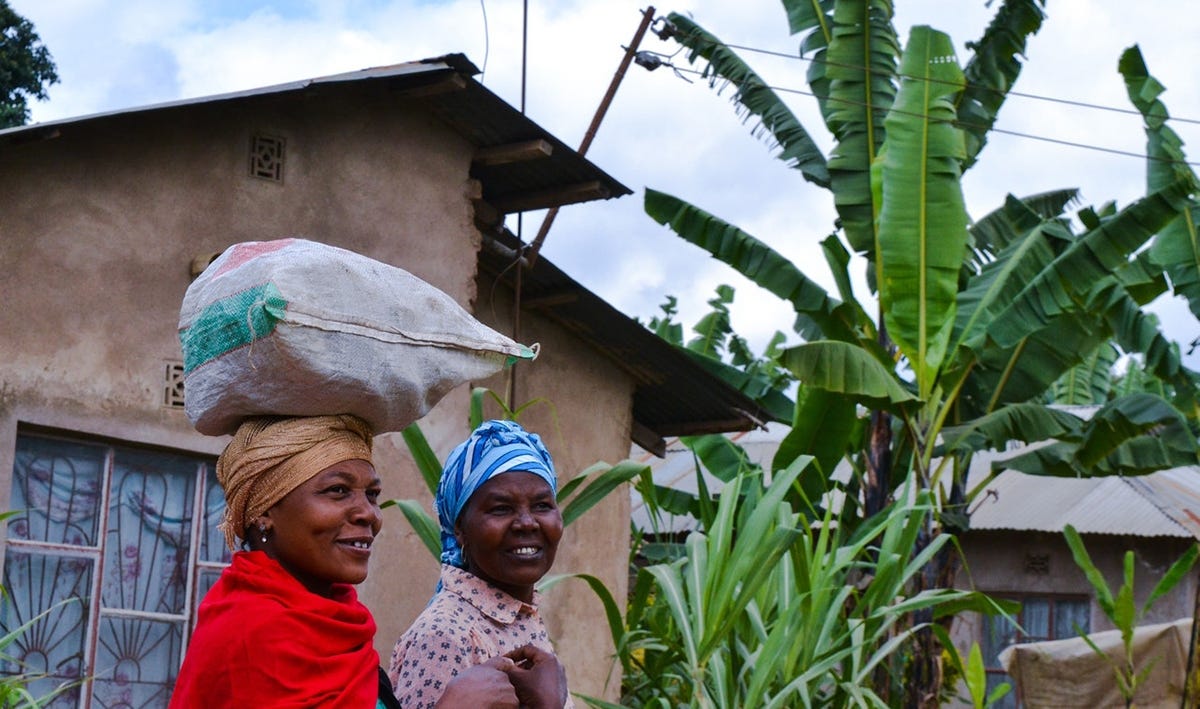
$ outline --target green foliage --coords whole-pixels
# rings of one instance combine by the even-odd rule
[[[914,27],[903,48],[893,26],[893,3],[886,0],[782,0],[790,28],[809,62],[806,77],[833,145],[823,163],[829,179],[818,173],[810,138],[737,53],[687,16],[669,14],[670,35],[716,88],[732,84],[740,112],[760,118],[757,130],[768,131],[812,183],[829,191],[839,220],[821,242],[839,297],[764,242],[702,208],[649,188],[644,196],[647,214],[792,306],[801,346],[776,348],[778,362],[800,380],[794,410],[780,418],[796,425],[775,468],[807,453],[827,476],[843,454],[855,472],[846,489],[868,519],[881,510],[909,478],[928,493],[931,509],[914,552],[935,544],[944,529],[964,528],[971,497],[965,477],[975,452],[1015,440],[1053,443],[1020,456],[1008,465],[1035,475],[1138,475],[1199,460],[1194,428],[1200,419],[1197,380],[1144,305],[1170,289],[1200,304],[1200,265],[1195,175],[1183,160],[1182,142],[1168,127],[1158,85],[1133,49],[1119,63],[1132,100],[1144,117],[1151,148],[1146,195],[1126,205],[1104,204],[1067,213],[1079,196],[1071,187],[1007,201],[972,225],[966,211],[961,174],[976,163],[999,111],[1022,70],[1021,56],[1044,20],[1044,0],[1003,0],[982,37],[967,44],[967,64],[961,65],[949,37],[930,27]],[[852,258],[863,262],[867,283],[877,294],[881,312],[871,317],[852,292],[848,271]],[[906,700],[914,705],[934,692],[934,657],[923,649]],[[1054,397],[1105,405],[1087,422],[1044,408]],[[945,548],[913,584],[948,584],[953,549]],[[1142,363],[1137,378],[1113,388],[1111,369],[1119,354]],[[727,317],[707,319],[705,332],[732,338]],[[719,361],[714,338],[701,338],[693,355]],[[728,368],[709,369],[744,385]],[[799,488],[819,495],[811,478]],[[871,413],[854,423],[857,407]]]
[[[1141,670],[1137,669],[1133,649],[1134,631],[1153,603],[1185,579],[1200,556],[1200,546],[1193,544],[1180,558],[1176,560],[1156,585],[1141,607],[1136,607],[1134,599],[1134,577],[1135,557],[1133,551],[1127,551],[1124,557],[1122,583],[1115,593],[1109,588],[1103,575],[1094,564],[1079,534],[1070,524],[1064,528],[1064,534],[1076,564],[1084,573],[1096,594],[1097,603],[1105,615],[1121,634],[1124,656],[1114,659],[1097,646],[1093,640],[1076,628],[1084,640],[1095,653],[1109,663],[1113,671],[1114,679],[1127,707],[1131,707],[1138,687],[1142,685],[1158,658],[1152,658]]]
[[[855,529],[840,524],[828,507],[816,518],[796,510],[789,501],[800,497],[799,482],[812,460],[802,456],[767,480],[762,470],[746,463],[744,452],[720,435],[688,440],[688,446],[701,458],[725,471],[736,470],[712,505],[699,505],[701,527],[662,561],[639,569],[619,632],[613,635],[625,678],[621,702],[622,706],[703,707],[889,706],[869,685],[876,672],[890,677],[909,638],[921,627],[905,623],[912,612],[926,609],[936,617],[965,607],[996,613],[1001,607],[976,593],[952,590],[912,591],[911,578],[951,539],[948,535],[913,555],[923,516],[931,510],[929,492],[914,492],[911,503],[898,503]],[[676,500],[655,501],[651,489],[642,493],[651,510],[672,507]],[[591,707],[613,706],[598,700],[584,698]]]
[[[989,693],[986,688],[987,676],[979,644],[974,642],[970,646],[967,662],[964,666],[960,655],[951,643],[946,642],[944,655],[957,677],[961,677],[966,688],[971,705],[975,709],[982,709],[993,706],[1009,694],[1012,688],[1007,682],[1000,683]]]
[[[0,0],[0,129],[23,125],[29,120],[28,98],[47,99],[46,87],[58,81],[55,65],[48,49],[44,46],[31,23],[11,9],[7,0]]]
[[[835,145],[827,163],[840,229],[821,243],[843,300],[833,298],[795,265],[756,238],[704,210],[654,190],[646,191],[646,213],[792,305],[797,317],[794,331],[809,343],[775,352],[806,390],[818,390],[869,409],[886,411],[903,420],[888,467],[910,460],[926,480],[943,426],[968,427],[1008,407],[1057,396],[1101,402],[1130,390],[1109,388],[1106,365],[1119,353],[1140,355],[1146,373],[1164,384],[1158,388],[1188,418],[1196,416],[1195,374],[1183,367],[1177,347],[1164,338],[1155,319],[1140,307],[1163,290],[1162,264],[1145,253],[1180,252],[1159,244],[1187,214],[1195,184],[1189,169],[1177,168],[1168,175],[1152,165],[1151,194],[1121,209],[1112,204],[1078,211],[1080,232],[1062,212],[1079,196],[1072,188],[1009,200],[968,230],[960,174],[974,162],[1008,90],[1018,78],[1025,41],[1042,26],[1042,3],[1036,0],[1005,1],[961,70],[947,36],[928,27],[916,27],[902,52],[891,25],[891,3],[784,1],[792,32],[807,33],[801,46],[815,52],[808,77]],[[672,13],[673,38],[704,64],[705,75],[739,86],[754,80],[745,62],[692,20]],[[846,271],[852,250],[863,257],[881,299],[881,323],[872,322],[851,291]],[[1140,64],[1127,56],[1121,68],[1148,117],[1162,119],[1156,86]],[[1125,467],[1127,457],[1082,474],[1145,473],[1166,461],[1195,458],[1195,445]],[[843,424],[841,442],[823,440],[822,467],[827,468],[831,450],[866,451],[870,431]],[[1023,416],[1021,434],[1026,441],[1047,441],[1062,430],[1057,426],[1035,431],[1036,418]],[[952,447],[943,467],[965,472],[975,447]],[[1177,160],[1179,142],[1148,118],[1148,129]],[[731,338],[728,319],[715,312],[704,331]],[[714,360],[722,354],[714,347],[695,347],[694,353]],[[1054,467],[1028,466],[1032,472],[1055,474]],[[760,115],[737,95],[743,110]],[[915,455],[896,458],[902,448]],[[855,468],[868,469],[865,456]]]
[[[1109,345],[1099,347],[1081,363],[1069,370],[1052,386],[1049,396],[1051,402],[1068,405],[1099,405],[1113,397],[1113,371],[1120,352],[1116,347]]]
[[[794,404],[785,391],[794,383],[794,376],[779,361],[785,336],[777,331],[762,355],[755,354],[745,340],[733,331],[728,306],[734,302],[735,290],[726,284],[717,288],[716,296],[708,302],[712,310],[700,319],[692,329],[695,335],[685,346],[683,326],[673,320],[677,313],[675,298],[670,296],[660,308],[664,314],[650,319],[648,327],[661,337],[677,347],[701,367],[755,401],[777,421],[785,421],[790,419]]]

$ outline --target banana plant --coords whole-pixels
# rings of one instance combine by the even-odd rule
[[[817,455],[826,474],[840,455],[852,460],[866,518],[883,510],[909,476],[930,495],[932,507],[914,549],[932,544],[943,531],[964,528],[970,504],[965,474],[978,447],[1059,439],[1052,451],[1019,462],[1026,473],[1054,475],[1140,474],[1197,461],[1196,438],[1182,433],[1198,420],[1197,375],[1183,365],[1178,346],[1167,339],[1145,305],[1169,289],[1200,298],[1200,252],[1195,230],[1196,178],[1181,162],[1181,142],[1166,126],[1159,88],[1136,55],[1124,57],[1120,65],[1135,104],[1146,116],[1152,154],[1172,161],[1151,160],[1147,195],[1129,204],[1066,211],[1078,197],[1073,188],[1008,200],[973,224],[966,209],[961,176],[981,159],[988,132],[1021,71],[1027,42],[1044,21],[1043,0],[1004,0],[962,65],[948,36],[930,27],[914,27],[903,48],[892,24],[894,4],[888,0],[782,0],[791,31],[810,60],[806,77],[834,146],[823,159],[811,132],[734,50],[690,18],[672,12],[661,35],[682,45],[713,86],[732,85],[738,110],[810,184],[830,191],[839,220],[821,244],[838,289],[836,297],[759,239],[715,215],[669,194],[646,189],[647,214],[793,306],[800,345],[780,351],[779,360],[799,379],[799,395],[790,421],[800,430],[772,466],[783,470],[797,455]],[[1066,375],[1114,347],[1142,359],[1146,373],[1163,383],[1161,398],[1141,390],[1110,402],[1101,417],[1086,420],[1031,413]],[[907,681],[911,705],[936,694],[936,646],[927,644]],[[943,547],[915,582],[929,588],[951,586],[956,568],[951,547]],[[862,262],[880,312],[871,317],[851,287],[846,269],[854,258]],[[869,412],[864,426],[846,424],[860,409]],[[824,431],[816,426],[827,410],[835,413]],[[1162,426],[1172,433],[1168,441],[1157,438]]]

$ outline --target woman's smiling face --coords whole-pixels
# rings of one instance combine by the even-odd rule
[[[467,571],[521,600],[531,602],[534,585],[551,569],[564,524],[552,490],[548,483],[535,473],[511,471],[493,477],[472,494],[455,526],[455,534],[462,549]]]
[[[267,525],[267,543],[257,545],[311,591],[323,595],[330,595],[334,583],[358,584],[366,579],[372,544],[383,523],[379,504],[380,480],[372,464],[364,460],[351,459],[330,466],[290,492],[259,519]]]

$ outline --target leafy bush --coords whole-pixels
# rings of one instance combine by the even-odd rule
[[[871,689],[880,677],[898,678],[909,638],[924,625],[907,623],[913,611],[929,610],[934,620],[967,608],[995,612],[999,607],[978,593],[945,589],[910,592],[915,575],[952,537],[943,534],[915,553],[923,519],[934,508],[928,491],[911,491],[899,502],[853,528],[840,524],[828,505],[817,519],[796,511],[788,498],[803,497],[797,482],[812,458],[802,456],[768,480],[757,467],[742,465],[711,506],[700,500],[703,531],[692,532],[671,560],[639,568],[621,627],[614,629],[614,640],[625,677],[620,705],[643,707],[705,707],[888,706],[887,699]],[[616,705],[585,696],[589,706],[606,709]]]

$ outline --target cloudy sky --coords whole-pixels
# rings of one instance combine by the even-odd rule
[[[461,51],[485,71],[481,81],[515,106],[521,104],[523,2],[508,0],[8,0],[12,8],[32,21],[57,62],[61,82],[50,89],[50,100],[33,106],[35,122],[184,98],[196,97]],[[690,83],[664,68],[651,72],[632,66],[588,154],[591,160],[636,191],[632,197],[563,209],[543,253],[571,275],[631,316],[649,319],[668,293],[679,297],[683,323],[693,323],[720,282],[737,287],[734,327],[760,345],[776,329],[790,330],[790,310],[645,216],[640,200],[647,186],[680,196],[744,228],[797,262],[809,276],[833,288],[817,244],[830,231],[834,215],[830,195],[781,165],[738,119],[729,101],[700,82]],[[1048,20],[1031,42],[1025,71],[999,118],[1000,130],[1137,154],[1145,151],[1139,116],[1048,100],[1056,99],[1129,110],[1116,64],[1122,49],[1139,43],[1151,72],[1168,88],[1163,98],[1177,122],[1174,126],[1200,160],[1200,87],[1194,77],[1200,62],[1200,14],[1190,0],[1048,0]],[[525,103],[529,116],[569,144],[578,145],[647,5],[635,0],[528,0]],[[1134,157],[996,133],[965,181],[968,209],[977,218],[1001,203],[1006,193],[1027,194],[1060,187],[1081,187],[1085,202],[1125,204],[1144,193],[1144,161]],[[774,0],[681,0],[655,9],[688,13],[727,43],[796,56],[797,40],[789,36],[782,6]],[[965,64],[968,42],[979,37],[995,9],[984,0],[896,0],[897,26],[903,42],[911,25],[929,24],[950,34]],[[804,91],[805,61],[745,51],[741,54],[774,86]],[[1155,303],[1171,337],[1185,343],[1200,335],[1200,327],[1179,301]],[[807,127],[827,148],[830,144],[810,96],[784,93]],[[641,49],[669,53],[674,47],[649,34]],[[530,213],[519,226],[530,240],[542,215]]]

